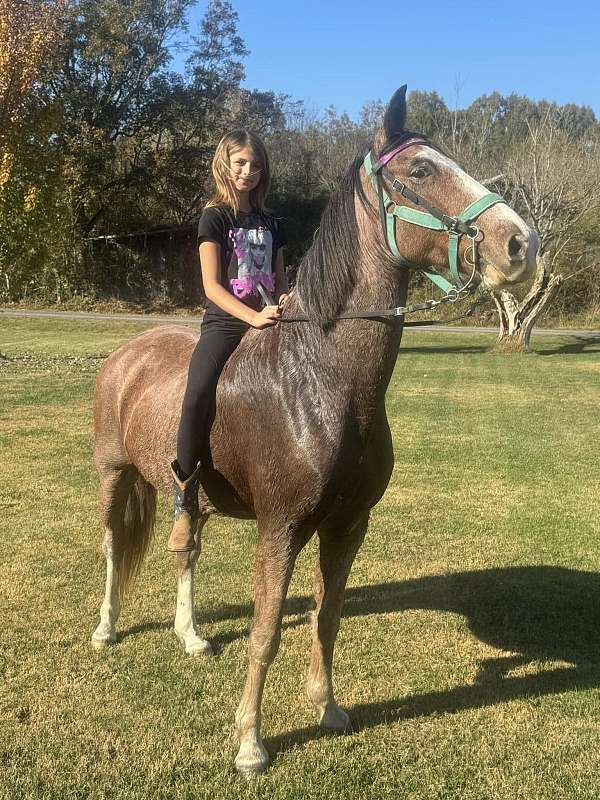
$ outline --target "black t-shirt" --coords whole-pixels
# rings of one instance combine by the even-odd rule
[[[270,295],[274,297],[275,285],[275,261],[277,252],[285,243],[285,235],[279,221],[273,215],[266,212],[241,212],[236,215],[231,208],[224,206],[207,208],[203,211],[198,228],[198,243],[205,241],[213,241],[220,245],[221,267],[219,282],[226,290],[250,308],[259,311],[264,304],[257,288],[259,281]],[[209,300],[207,304],[207,313],[231,320],[236,319]]]

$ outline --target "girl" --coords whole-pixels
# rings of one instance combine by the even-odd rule
[[[244,130],[228,133],[218,144],[211,166],[217,190],[201,215],[198,232],[199,253],[203,284],[208,303],[201,329],[201,336],[191,358],[177,439],[177,459],[171,463],[174,498],[174,523],[167,547],[171,552],[186,552],[196,549],[195,534],[198,517],[198,485],[202,475],[201,455],[210,424],[217,382],[226,361],[250,327],[262,329],[276,324],[288,294],[281,247],[285,244],[284,234],[276,218],[265,209],[264,203],[270,184],[269,160],[264,144],[254,133]],[[262,306],[261,298],[268,292],[274,294],[279,304]]]

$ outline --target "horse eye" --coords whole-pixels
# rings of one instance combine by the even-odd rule
[[[427,167],[423,165],[419,165],[414,168],[410,173],[410,177],[418,180],[426,178],[430,175],[430,171]]]

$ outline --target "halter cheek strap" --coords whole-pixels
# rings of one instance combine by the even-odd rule
[[[458,252],[461,235],[466,235],[472,240],[475,256],[475,244],[479,229],[471,224],[481,213],[497,203],[506,202],[500,195],[490,192],[470,205],[456,218],[444,213],[397,179],[386,167],[393,158],[408,147],[419,144],[430,145],[425,139],[410,139],[375,161],[370,150],[364,160],[364,167],[378,196],[380,216],[387,245],[399,265],[408,268],[418,268],[436,285],[446,293],[465,285],[458,271]],[[448,246],[448,258],[453,284],[431,267],[425,269],[412,263],[402,256],[398,248],[396,234],[396,223],[397,219],[429,229],[447,232],[449,237]],[[393,202],[383,188],[382,175],[390,183],[392,188],[415,205],[428,209],[423,211]]]

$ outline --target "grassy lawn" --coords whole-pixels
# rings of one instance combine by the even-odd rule
[[[207,527],[198,569],[197,602],[200,627],[218,653],[211,659],[185,657],[173,633],[175,569],[164,548],[169,528],[169,502],[160,501],[156,540],[138,582],[127,597],[120,623],[121,641],[100,653],[89,646],[103,594],[104,570],[92,453],[90,406],[94,376],[103,356],[142,328],[141,324],[0,319],[0,723],[0,798],[386,798],[458,798],[520,800],[599,797],[600,791],[600,484],[600,345],[563,338],[534,338],[535,355],[504,357],[485,352],[493,337],[407,331],[387,400],[396,449],[396,468],[351,575],[334,668],[338,699],[353,717],[355,733],[340,738],[320,734],[303,689],[310,647],[307,624],[315,549],[312,541],[300,558],[290,592],[281,648],[265,689],[263,732],[274,763],[265,775],[247,784],[234,773],[233,717],[245,677],[246,636],[250,622],[254,526],[249,523],[213,519]]]

